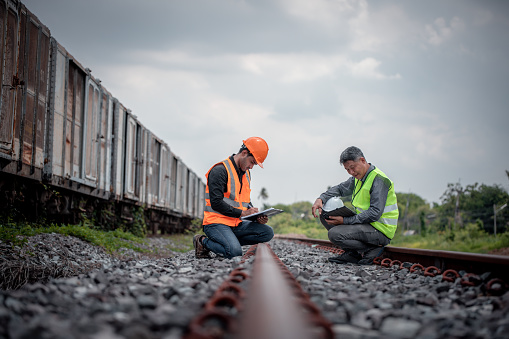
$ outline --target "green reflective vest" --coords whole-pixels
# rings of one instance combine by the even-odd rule
[[[370,172],[364,182],[364,183],[356,178],[354,192],[352,196],[352,204],[354,207],[357,214],[359,214],[366,210],[370,207],[370,191],[375,177],[380,176],[390,184],[390,188],[388,194],[386,204],[382,215],[379,220],[369,223],[374,227],[385,235],[391,240],[394,236],[397,228],[397,224],[399,213],[396,196],[393,183],[382,171],[376,168]]]

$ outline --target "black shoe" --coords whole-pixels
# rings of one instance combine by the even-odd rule
[[[359,260],[358,264],[363,265],[369,265],[373,264],[373,260],[378,257],[380,257],[383,253],[385,247],[383,246],[377,246],[370,249],[365,252],[364,253],[361,260]]]
[[[327,258],[329,262],[342,264],[349,263],[357,264],[362,258],[360,254],[354,251],[346,251],[339,256]]]

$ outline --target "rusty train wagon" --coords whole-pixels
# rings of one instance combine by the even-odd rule
[[[46,113],[48,98],[48,82],[50,33],[47,27],[43,25],[22,6],[11,1],[0,1],[0,30],[2,63],[0,69],[0,76],[2,80],[0,103],[0,154],[2,170],[11,173],[28,178],[37,179],[41,177],[44,161],[44,150],[46,119]]]
[[[111,214],[125,222],[133,221],[133,211],[142,207],[145,221],[153,233],[183,231],[194,218],[202,218],[205,185],[195,173],[187,167],[181,159],[173,153],[168,145],[144,126],[138,118],[107,90],[97,78],[50,35],[50,31],[21,2],[14,0],[0,0],[0,31],[2,63],[0,69],[2,83],[0,101],[0,205],[13,206],[22,201],[28,213],[36,216],[42,213],[68,222],[76,221],[80,213],[109,212],[96,214],[98,223]]]

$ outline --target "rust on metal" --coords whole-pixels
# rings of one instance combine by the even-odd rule
[[[246,294],[243,288],[238,285],[250,277],[245,271],[245,267],[238,267],[232,271],[226,279],[219,287],[214,294],[204,306],[203,311],[196,317],[191,322],[188,328],[188,332],[185,337],[187,339],[208,339],[223,338],[236,331],[236,321],[235,317],[243,306],[243,300]],[[252,245],[242,258],[241,263],[244,263],[250,256],[254,255],[256,245]]]
[[[444,280],[451,282],[453,282],[457,277],[458,279],[460,275],[459,274],[456,270],[451,269],[447,269],[449,270],[444,271],[442,275]]]
[[[392,263],[392,260],[388,258],[386,258],[382,260],[381,261],[380,265],[384,267],[390,267],[390,263]]]
[[[441,271],[445,271],[450,269],[478,274],[482,274],[486,272],[491,272],[499,278],[505,281],[509,281],[509,256],[492,255],[484,254],[460,252],[437,250],[418,249],[387,246],[384,251],[381,266],[389,267],[390,260],[398,260],[402,262],[418,263],[425,267],[433,266],[437,268]],[[331,252],[339,250],[339,247],[326,240],[305,238],[295,238],[278,236],[278,239],[294,241],[305,243],[310,245],[315,244],[320,246],[329,247]],[[386,261],[384,259],[391,259]]]
[[[255,338],[287,338],[292,339],[316,337],[316,327],[311,326],[321,324],[322,336],[332,338],[333,333],[329,323],[318,314],[319,320],[313,320],[320,311],[308,301],[296,301],[294,290],[289,282],[289,276],[282,272],[286,268],[279,258],[275,255],[267,244],[258,244],[250,284],[250,290],[240,324],[239,337],[248,339]]]
[[[505,293],[509,288],[509,285],[504,281],[500,279],[496,278],[489,281],[486,287],[488,293],[492,295],[501,295]]]
[[[213,309],[211,310],[207,310],[194,319],[189,325],[190,333],[186,338],[189,339],[207,339],[224,338],[226,333],[231,333],[234,329],[234,322],[231,316],[225,312],[220,310]]]
[[[434,277],[442,272],[436,267],[434,266],[428,266],[424,271],[424,275],[427,276]]]
[[[464,271],[479,274],[490,272],[496,273],[501,279],[508,280],[509,276],[509,256],[504,256],[483,254],[448,251],[404,248],[387,246],[384,255],[391,258],[396,258],[402,261],[417,262],[425,266],[434,266],[442,270],[453,269],[457,271],[463,270]]]
[[[243,289],[241,288],[236,284],[230,281],[224,281],[220,286],[216,292],[217,293],[228,293],[236,295],[239,298],[243,298],[245,297],[245,293]]]
[[[209,310],[218,309],[225,309],[229,313],[235,313],[241,310],[242,306],[240,300],[236,295],[222,292],[222,293],[216,295],[205,304],[205,309]]]

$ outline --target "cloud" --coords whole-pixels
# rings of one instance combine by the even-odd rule
[[[275,55],[273,54],[260,54],[254,55],[252,54],[241,57],[244,69],[257,75],[261,75],[276,78],[282,82],[289,83],[315,80],[321,78],[333,77],[336,73],[343,71],[348,71],[352,76],[367,79],[400,79],[401,75],[399,73],[392,75],[385,75],[379,69],[381,62],[373,58],[369,57],[357,62],[349,60],[346,56],[340,55],[294,54]]]
[[[345,57],[341,55],[322,55],[311,53],[302,53],[300,54],[292,53],[290,54],[251,54],[240,56],[240,61],[243,69],[256,75],[275,78],[279,81],[286,83],[309,81],[330,76],[347,63]]]
[[[186,84],[196,77],[200,77],[204,74],[220,72],[227,73],[235,73],[267,78],[283,83],[295,83],[312,81],[323,78],[329,78],[340,72],[348,71],[352,76],[367,79],[397,79],[401,78],[400,74],[388,75],[382,73],[379,69],[381,62],[371,57],[365,58],[358,62],[349,60],[345,55],[337,54],[332,55],[311,53],[272,53],[250,54],[224,54],[205,57],[201,55],[181,50],[170,50],[166,51],[140,51],[133,53],[133,59],[143,59],[158,69],[162,68],[180,70],[191,70],[187,72],[183,71],[176,72],[184,74],[194,74],[190,79],[185,79]],[[192,82],[202,87],[202,80]]]
[[[400,79],[401,77],[399,73],[392,75],[385,75],[381,73],[378,69],[381,63],[381,62],[373,58],[366,58],[356,63],[349,63],[349,68],[353,75],[359,77],[371,79]]]
[[[356,16],[352,16],[348,21],[350,33],[350,41],[349,50],[357,52],[366,52],[387,54],[391,55],[396,52],[400,52],[401,44],[409,43],[417,31],[417,25],[402,8],[396,6],[390,5],[374,8],[363,2]]]
[[[446,21],[443,17],[436,18],[433,23],[425,25],[424,37],[427,43],[431,45],[438,46],[452,39],[456,34],[464,29],[465,25],[463,21],[459,18],[455,16],[450,21],[448,25]]]
[[[361,13],[366,6],[366,1],[344,0],[315,0],[311,1],[307,0],[280,0],[280,3],[290,15],[301,20],[311,23],[315,25],[324,26],[330,28],[340,26],[349,17],[358,15],[359,11]]]

